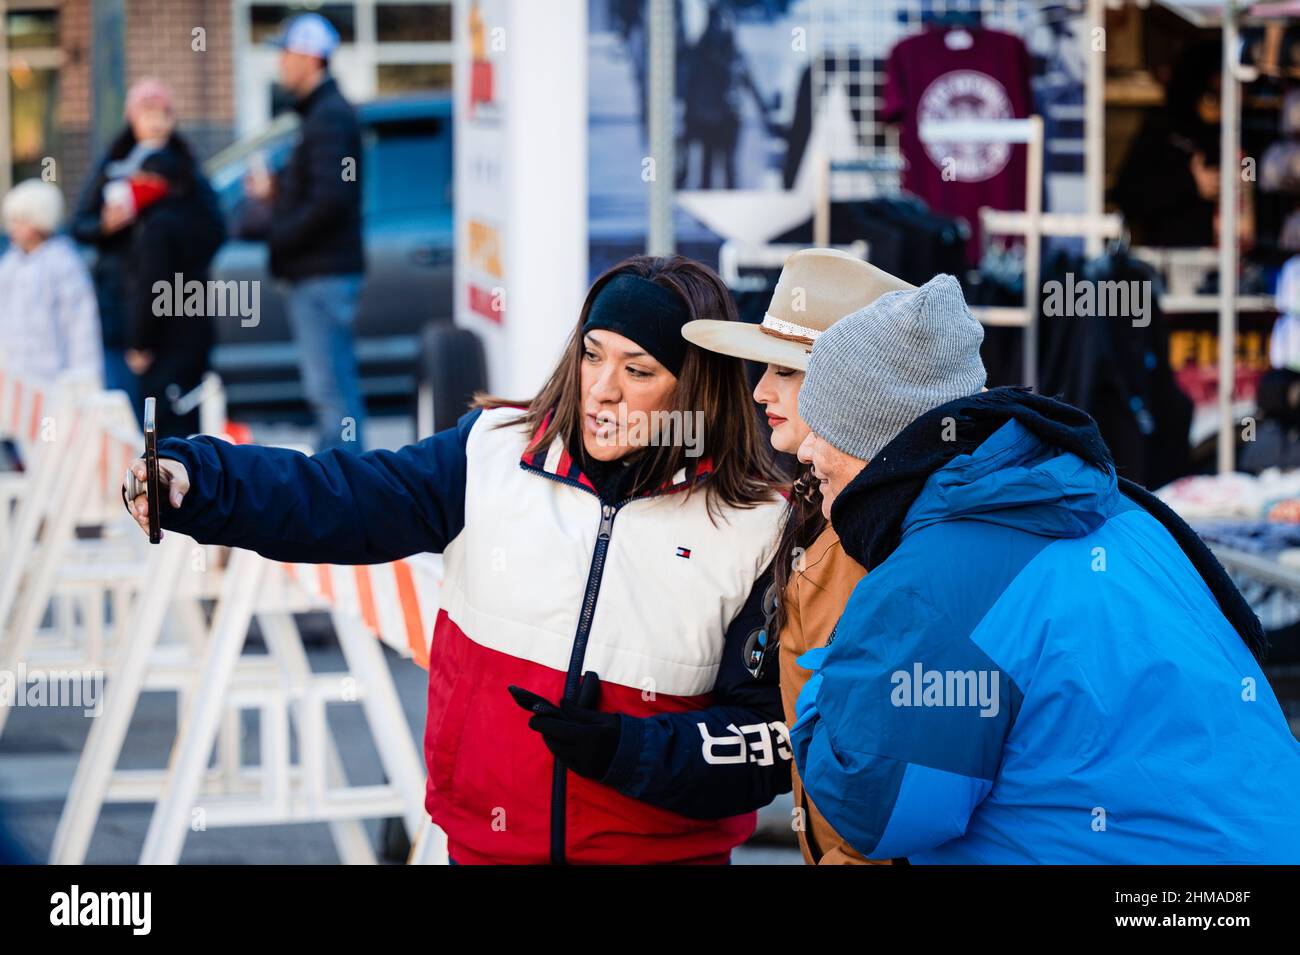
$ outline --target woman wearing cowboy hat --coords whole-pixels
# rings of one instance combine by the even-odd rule
[[[832,323],[872,302],[882,294],[912,286],[851,255],[827,248],[798,251],[786,261],[764,320],[759,326],[712,320],[691,321],[681,332],[692,343],[714,352],[766,363],[766,370],[753,392],[754,401],[764,406],[771,429],[771,444],[777,451],[794,455],[810,430],[798,414],[797,399],[814,341]],[[808,465],[801,470],[791,489],[774,566],[774,580],[765,605],[770,611],[764,634],[756,634],[750,649],[752,665],[757,672],[774,654],[779,660],[780,687],[787,725],[794,723],[796,698],[811,674],[795,662],[803,652],[825,644],[856,585],[866,571],[843,551],[838,536],[823,515],[818,485]],[[812,804],[792,768],[797,830],[805,861],[811,864],[863,864],[869,862],[840,837]]]

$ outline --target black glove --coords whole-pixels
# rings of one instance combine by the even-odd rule
[[[508,688],[517,705],[535,714],[529,721],[528,726],[541,734],[546,745],[558,761],[579,775],[597,780],[605,776],[613,760],[621,734],[619,714],[599,712],[595,709],[599,696],[599,678],[593,671],[583,674],[576,701],[562,700],[558,707],[543,697],[512,684]]]

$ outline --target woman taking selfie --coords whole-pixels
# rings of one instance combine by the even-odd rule
[[[684,258],[631,257],[593,284],[560,362],[537,396],[522,403],[484,397],[455,427],[395,452],[316,454],[229,444],[211,437],[162,441],[163,526],[205,542],[246,548],[277,560],[344,564],[385,562],[423,551],[444,554],[442,601],[432,640],[425,746],[428,774],[426,809],[448,836],[449,856],[456,863],[721,863],[755,829],[755,810],[789,787],[790,755],[775,678],[757,680],[744,666],[743,643],[760,622],[783,503],[748,400],[742,363],[689,346],[679,332],[687,321],[704,316],[734,320],[735,309],[721,280],[707,268]],[[648,434],[638,424],[656,414],[684,425]],[[131,502],[134,515],[147,527],[144,495]]]
[[[684,326],[683,335],[694,344],[719,353],[768,364],[752,395],[764,407],[771,430],[771,445],[779,452],[794,455],[810,431],[798,414],[797,398],[814,340],[832,323],[870,303],[884,293],[912,286],[851,255],[828,249],[810,249],[794,253],[785,264],[764,321],[758,326],[702,320]],[[865,574],[864,568],[846,554],[822,510],[822,498],[810,466],[803,467],[793,484],[774,565],[773,591],[764,602],[770,610],[761,647],[752,648],[752,668],[764,676],[774,654],[779,660],[780,686],[787,727],[794,723],[796,698],[811,674],[795,662],[805,651],[825,645],[855,586]],[[840,838],[812,804],[791,767],[799,842],[807,864],[865,864],[869,862]]]

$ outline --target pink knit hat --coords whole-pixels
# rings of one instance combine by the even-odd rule
[[[139,80],[131,86],[127,94],[125,104],[125,115],[128,120],[139,110],[150,105],[160,106],[173,114],[175,111],[174,99],[171,89],[157,77],[146,77]]]

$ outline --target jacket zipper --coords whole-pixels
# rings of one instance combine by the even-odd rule
[[[587,644],[615,517],[622,507],[633,500],[653,498],[667,491],[657,491],[645,495],[629,497],[614,504],[601,502],[601,519],[590,565],[581,614],[575,636],[565,680],[563,699],[575,699],[578,691]],[[553,766],[551,810],[551,863],[557,865],[566,864],[565,853],[567,821],[566,807],[567,789],[567,769],[556,759]],[[556,482],[576,487],[599,498],[593,491],[576,480],[520,464],[524,467]]]
[[[591,562],[581,613],[572,648],[564,686],[563,699],[576,699],[589,635],[615,516],[620,505],[602,503],[599,530]],[[551,815],[551,862],[556,865],[565,865],[567,778],[567,768],[556,759],[553,764]]]

